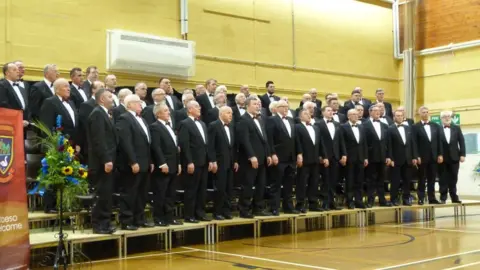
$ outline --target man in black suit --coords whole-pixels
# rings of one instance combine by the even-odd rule
[[[323,118],[315,123],[319,128],[321,135],[322,142],[324,143],[326,156],[323,157],[328,160],[329,166],[324,168],[321,172],[324,186],[322,189],[324,194],[323,208],[327,210],[331,209],[336,210],[342,209],[335,203],[335,191],[339,178],[339,166],[346,166],[347,158],[347,152],[342,132],[341,132],[339,123],[333,120],[333,113],[332,108],[328,106],[324,106],[322,109]]]
[[[233,173],[238,171],[237,154],[237,148],[234,129],[232,121],[232,110],[229,106],[224,106],[219,109],[219,118],[215,121],[211,122],[208,128],[209,145],[208,154],[209,159],[212,164],[212,173],[216,175],[214,182],[215,191],[214,204],[214,218],[217,220],[232,219],[231,210],[231,203],[233,188]]]
[[[105,78],[104,81],[105,85],[105,89],[109,91],[113,94],[113,107],[116,107],[120,105],[120,102],[117,96],[118,94],[116,89],[117,87],[117,80],[116,75],[112,74],[108,74]]]
[[[183,107],[181,101],[175,96],[169,79],[167,78],[160,78],[159,83],[159,88],[163,89],[165,93],[165,97],[166,103],[169,108],[174,111],[181,109]]]
[[[152,91],[152,98],[154,102],[153,104],[149,105],[144,108],[142,108],[142,117],[146,120],[149,125],[157,121],[157,117],[154,113],[154,106],[158,104],[162,105],[166,105],[168,106],[166,99],[166,95],[165,91],[161,88],[156,88],[156,89]],[[174,112],[171,108],[170,111],[170,117],[173,118]],[[172,119],[172,122],[175,123],[175,119]]]
[[[295,125],[295,140],[297,173],[296,194],[296,210],[302,213],[306,213],[306,206],[305,197],[308,197],[308,207],[310,211],[324,211],[318,205],[318,188],[319,172],[320,164],[327,168],[329,165],[329,160],[323,157],[327,156],[318,125],[312,125],[310,114],[307,110],[301,110],[299,115],[300,123]]]
[[[310,121],[312,124],[312,125],[316,124],[316,122],[320,119],[315,117],[317,109],[319,108],[314,107],[316,106],[315,103],[314,103],[310,101],[306,101],[303,105],[303,107],[302,109],[307,111],[310,115]],[[300,121],[299,117],[298,119],[297,117],[297,123],[301,122]]]
[[[88,162],[89,172],[89,178],[95,185],[95,201],[92,212],[92,225],[94,233],[103,234],[110,234],[116,231],[116,228],[111,226],[112,202],[113,183],[114,181],[113,172],[116,159],[116,153],[118,142],[118,138],[112,118],[108,113],[112,106],[113,102],[112,94],[104,89],[100,89],[95,93],[95,98],[97,105],[93,110],[88,119],[88,131],[87,133],[89,158]]]
[[[184,221],[190,223],[197,223],[200,221],[210,221],[211,219],[206,216],[205,209],[208,172],[211,171],[212,165],[207,159],[208,143],[208,138],[206,125],[199,118],[201,113],[199,104],[195,101],[190,101],[187,105],[188,117],[181,122],[178,133],[179,143],[181,151],[182,170],[184,175],[185,186],[184,203]]]
[[[181,122],[182,121],[188,117],[188,114],[186,106],[189,102],[195,100],[195,98],[193,94],[183,94],[182,96],[183,108],[174,112],[175,126],[177,127],[174,129],[178,130],[179,127]]]
[[[402,124],[405,116],[402,111],[394,111],[395,124],[390,126],[387,133],[388,148],[387,155],[387,164],[390,164],[391,168],[391,201],[393,205],[397,206],[400,204],[398,198],[398,193],[400,185],[402,181],[403,201],[403,205],[411,206],[410,197],[410,189],[412,173],[411,171],[413,166],[417,167],[418,158],[419,158],[413,132],[411,126],[406,126]]]
[[[17,65],[13,63],[6,63],[3,67],[3,72],[5,79],[0,81],[0,107],[12,109],[19,110],[23,111],[23,124],[24,128],[28,126],[30,121],[30,115],[28,106],[28,102],[26,90],[22,88],[18,82],[19,73]]]
[[[203,120],[207,126],[212,122],[217,120],[219,115],[219,108],[226,106],[226,97],[224,93],[220,92],[215,94],[214,99],[215,107],[209,110],[206,117],[204,118],[203,119]]]
[[[245,103],[246,98],[244,94],[242,93],[240,93],[236,95],[235,99],[236,105],[232,107],[233,116],[233,120],[234,124],[236,124],[240,121],[241,117],[246,112]]]
[[[308,95],[310,98],[310,99],[306,101],[310,101],[316,104],[316,108],[318,108],[318,115],[314,115],[317,117],[321,117],[321,115],[322,101],[318,99],[317,98],[318,93],[316,88],[312,88],[308,91]],[[299,106],[301,108],[303,105],[307,94],[305,94],[302,99]]]
[[[85,73],[87,78],[88,79],[83,82],[83,86],[82,88],[85,92],[89,100],[93,95],[94,95],[91,90],[92,86],[93,88],[93,83],[98,80],[99,72],[96,66],[88,66]]]
[[[401,111],[405,115],[404,119],[402,123],[404,125],[413,126],[414,124],[414,123],[413,119],[409,118],[406,117],[407,114],[406,113],[405,107],[401,106],[400,105],[397,109],[397,111]]]
[[[95,99],[95,95],[98,90],[105,87],[104,86],[103,82],[99,81],[95,81],[91,89],[92,96],[87,102],[83,102],[80,106],[79,111],[79,133],[80,133],[78,137],[77,142],[81,147],[81,154],[82,156],[81,161],[84,162],[88,160],[88,143],[87,139],[88,125],[88,118],[90,114],[97,105]]]
[[[387,134],[388,126],[379,120],[380,112],[379,108],[376,106],[372,106],[369,108],[370,118],[366,120],[363,124],[367,141],[368,151],[368,159],[369,163],[366,169],[367,197],[367,208],[372,208],[375,200],[375,192],[379,199],[380,206],[388,207],[392,204],[386,201],[384,185],[386,166],[390,166],[387,162]]]
[[[370,104],[370,103],[365,100],[362,100],[362,94],[361,89],[356,89],[352,91],[351,95],[351,99],[345,102],[343,106],[343,114],[347,115],[347,114],[350,109],[354,109],[356,105],[360,105],[364,106],[364,111],[366,111],[366,113],[361,117],[368,117],[368,108]]]
[[[440,198],[443,205],[446,201],[448,192],[453,203],[461,203],[458,196],[456,187],[458,179],[459,163],[464,163],[466,155],[465,140],[460,126],[451,123],[453,113],[450,111],[445,111],[440,114],[442,122],[441,135],[441,141],[443,145],[443,154],[444,159],[442,164],[440,164]]]
[[[149,104],[150,106],[150,102],[148,102],[147,98],[147,94],[148,88],[145,82],[137,82],[135,85],[134,89],[134,93],[140,97],[142,109],[145,109]]]
[[[116,124],[117,133],[119,137],[119,149],[117,158],[119,172],[121,176],[120,205],[120,222],[123,230],[136,230],[140,227],[153,227],[153,224],[147,223],[144,212],[147,200],[148,186],[148,174],[153,171],[153,165],[151,162],[150,146],[152,138],[145,120],[140,117],[141,107],[141,99],[136,95],[129,95],[124,100],[127,112],[121,115]]]
[[[237,126],[236,130],[239,146],[239,165],[243,175],[242,180],[242,193],[239,200],[239,207],[240,217],[245,218],[253,218],[254,215],[261,216],[267,216],[272,215],[264,209],[264,198],[266,167],[272,165],[271,152],[263,119],[258,118],[258,114],[260,108],[259,99],[252,95],[247,98],[245,103],[247,112],[242,116],[240,121]],[[253,214],[250,212],[252,201],[253,196]],[[255,195],[253,190],[255,185]]]
[[[46,99],[42,104],[39,115],[39,120],[45,124],[50,130],[55,130],[57,125],[57,117],[61,115],[61,121],[62,133],[69,138],[71,144],[77,153],[80,152],[80,146],[77,141],[79,129],[78,128],[79,121],[78,120],[78,115],[73,102],[69,100],[70,92],[70,85],[66,79],[60,78],[55,81],[54,85],[55,93],[56,95]],[[47,189],[44,195],[44,204],[45,212],[55,212],[56,198],[54,190]]]
[[[82,71],[80,68],[76,67],[72,69],[71,68],[70,75],[71,80],[70,93],[71,93],[70,98],[74,103],[77,109],[79,109],[82,103],[87,101],[89,99],[87,95],[82,88],[83,82],[83,76]]]
[[[364,107],[368,109],[370,106],[372,102],[368,99],[364,98],[363,93],[363,91],[361,87],[355,87],[354,91],[359,91],[360,93],[360,97],[359,104],[363,105]],[[365,114],[364,117],[368,117],[368,112],[367,111],[367,116]]]
[[[173,218],[173,211],[175,207],[176,183],[177,176],[181,174],[180,155],[178,144],[178,140],[173,127],[173,123],[170,117],[170,108],[165,104],[157,104],[154,108],[154,112],[158,120],[150,125],[150,130],[152,137],[152,142],[151,146],[153,163],[155,168],[152,176],[154,199],[154,221],[156,226],[181,225],[181,222]]]
[[[333,97],[329,99],[327,103],[328,105],[332,110],[332,119],[338,123],[342,124],[347,122],[347,118],[345,114],[341,113],[340,109],[339,108],[339,102],[338,98]]]
[[[359,115],[356,109],[350,109],[348,112],[348,117],[349,121],[341,126],[347,152],[347,171],[346,180],[347,204],[349,209],[358,208],[365,208],[363,201],[363,197],[364,173],[365,169],[368,165],[368,152],[367,141],[364,129],[362,125],[357,125]]]
[[[118,93],[119,106],[115,107],[110,110],[111,112],[111,114],[115,123],[117,122],[121,115],[127,111],[125,105],[124,101],[126,97],[133,94],[131,90],[127,88],[122,88]],[[144,118],[147,122],[148,124],[148,120],[142,114],[142,118]]]
[[[55,95],[53,85],[54,81],[58,78],[59,73],[55,64],[47,64],[43,70],[44,74],[44,79],[41,81],[34,84],[30,89],[29,98],[29,102],[31,110],[31,114],[33,119],[40,119],[40,110],[43,104],[44,100]]]
[[[375,96],[376,94],[376,102],[372,103],[374,104],[383,103],[385,108],[385,114],[380,116],[387,116],[391,118],[393,118],[393,114],[392,107],[391,103],[387,102],[385,102],[384,97],[384,91],[382,88],[378,88],[376,91]]]
[[[285,213],[296,214],[300,212],[294,208],[292,200],[292,195],[294,176],[296,168],[295,165],[296,159],[294,122],[292,118],[287,117],[288,107],[287,102],[281,100],[277,102],[276,112],[277,113],[269,118],[266,123],[266,127],[268,142],[271,147],[271,151],[272,163],[270,192],[271,196],[270,205],[273,216],[279,216],[280,198],[283,197],[282,207]]]
[[[364,123],[364,122],[368,120],[368,119],[363,117],[364,112],[365,108],[361,105],[359,104],[355,106],[355,110],[356,109],[359,116],[357,121],[357,125],[358,123],[359,125]]]
[[[418,161],[418,187],[417,191],[418,197],[418,204],[423,206],[425,197],[425,180],[427,180],[427,186],[428,202],[431,204],[437,204],[439,203],[435,196],[435,184],[437,173],[437,164],[443,163],[443,146],[441,140],[441,133],[440,126],[437,124],[429,121],[429,111],[427,107],[423,106],[418,109],[421,121],[413,125],[414,138],[416,141],[420,158]]]
[[[275,86],[273,81],[267,81],[266,84],[267,93],[261,96],[260,97],[262,107],[266,109],[268,117],[269,116],[271,116],[271,114],[269,110],[270,102],[275,101],[279,101],[280,99],[278,96],[274,95],[275,91]]]
[[[217,86],[217,81],[214,79],[210,79],[206,81],[206,90],[205,94],[198,95],[196,96],[196,100],[199,104],[201,107],[201,116],[204,121],[208,116],[208,111],[214,108],[215,107],[214,100],[213,101],[215,91]]]
[[[30,84],[26,81],[24,81],[23,76],[24,78],[25,70],[24,63],[20,60],[19,60],[12,62],[17,66],[19,73],[19,77],[17,82],[20,84],[18,85],[24,89],[25,89],[26,94],[27,98],[27,100],[30,92]]]
[[[298,118],[296,110],[291,109],[289,102],[289,100],[287,96],[284,96],[280,98],[280,101],[285,101],[287,104],[288,108],[287,113],[287,117],[289,117],[293,119],[294,121]],[[322,108],[320,107],[316,107],[316,109],[318,108]]]
[[[379,108],[380,112],[380,116],[379,120],[383,123],[387,124],[389,126],[394,124],[394,120],[392,119],[387,115],[385,115],[385,104],[383,103],[378,103],[375,105]],[[413,126],[413,121],[412,124]]]

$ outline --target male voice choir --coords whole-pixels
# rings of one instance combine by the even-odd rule
[[[147,103],[147,85],[142,82],[135,84],[134,93],[126,88],[116,92],[116,77],[108,74],[104,82],[98,81],[98,69],[92,66],[87,69],[87,80],[83,82],[82,70],[76,67],[70,71],[71,83],[59,77],[56,65],[47,65],[44,70],[45,79],[29,87],[23,83],[23,62],[6,63],[2,69],[5,77],[0,83],[0,107],[23,110],[26,128],[32,119],[38,119],[54,129],[56,116],[61,115],[65,134],[70,136],[82,158],[89,166],[89,183],[94,190],[96,198],[92,212],[94,232],[105,234],[113,233],[116,228],[111,226],[112,194],[117,189],[120,194],[119,202],[121,229],[136,230],[140,227],[179,225],[181,221],[174,218],[173,212],[180,181],[184,190],[184,222],[194,223],[211,220],[205,212],[207,186],[214,185],[213,218],[217,220],[232,219],[232,195],[235,182],[241,187],[238,205],[240,218],[279,215],[280,211],[295,214],[311,211],[339,210],[342,203],[337,197],[337,186],[345,179],[346,206],[351,209],[373,207],[376,195],[380,206],[411,205],[410,187],[414,170],[418,171],[418,205],[445,203],[448,193],[453,203],[460,203],[456,190],[459,163],[465,161],[465,143],[460,127],[452,123],[452,112],[441,112],[442,125],[430,122],[428,109],[424,106],[419,109],[421,121],[415,124],[407,118],[403,106],[393,110],[391,104],[385,101],[383,89],[377,89],[375,103],[363,98],[361,88],[354,89],[349,100],[341,108],[336,93],[327,93],[325,107],[317,97],[316,88],[303,95],[299,109],[290,110],[288,98],[275,96],[275,84],[271,80],[266,83],[267,93],[261,96],[250,94],[248,86],[243,84],[233,101],[227,98],[227,88],[212,79],[192,90],[184,89],[181,101],[175,96],[169,79],[161,78],[157,89],[152,92],[153,105]],[[153,192],[153,210],[154,224],[147,222],[144,213],[149,191]],[[45,193],[45,211],[55,212],[54,191]],[[391,182],[390,201],[386,200],[384,184],[387,174]],[[440,202],[435,195],[435,182],[438,173],[440,180]]]

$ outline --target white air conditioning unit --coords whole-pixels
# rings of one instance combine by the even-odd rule
[[[195,75],[195,42],[131,32],[120,30],[107,30],[107,70],[146,75],[167,76],[186,78],[191,77]]]

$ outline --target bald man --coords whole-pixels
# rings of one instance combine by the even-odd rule
[[[70,86],[67,80],[63,78],[60,78],[55,81],[53,85],[55,92],[55,96],[45,99],[39,113],[39,120],[45,124],[49,129],[54,130],[57,125],[57,117],[60,116],[61,118],[62,133],[66,136],[70,138],[72,146],[75,146],[76,151],[80,152],[80,147],[77,142],[79,127],[78,115],[73,102],[69,100],[70,94]],[[55,213],[56,203],[55,192],[45,192],[44,200],[45,213]]]
[[[208,130],[209,143],[208,152],[208,157],[213,166],[212,167],[212,173],[217,177],[214,177],[215,196],[214,197],[214,213],[213,217],[217,220],[232,219],[230,202],[232,197],[233,185],[233,173],[238,171],[237,155],[234,130],[232,120],[232,109],[227,106],[219,107],[219,116],[217,120],[210,123]]]

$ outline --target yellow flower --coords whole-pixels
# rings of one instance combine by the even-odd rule
[[[62,168],[62,173],[65,175],[72,175],[73,171],[73,168],[71,166],[67,166]]]
[[[84,172],[82,176],[80,176],[84,179],[86,179],[88,176],[88,172]]]
[[[73,147],[69,146],[67,149],[68,153],[72,156],[74,154],[74,150]]]

